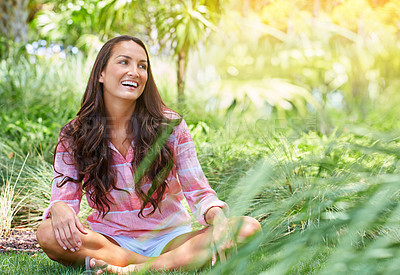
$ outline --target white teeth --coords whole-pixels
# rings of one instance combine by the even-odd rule
[[[138,85],[136,82],[130,81],[124,81],[123,80],[122,85],[127,85],[135,87],[139,86]]]

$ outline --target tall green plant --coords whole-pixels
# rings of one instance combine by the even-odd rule
[[[281,137],[269,159],[240,180],[228,197],[233,199],[232,210],[239,214],[248,214],[261,219],[264,233],[257,236],[239,249],[237,254],[224,264],[219,265],[208,274],[230,274],[234,273],[267,274],[333,274],[342,273],[379,274],[399,271],[397,249],[399,238],[398,212],[400,208],[398,190],[400,185],[399,170],[399,148],[389,134],[379,133],[379,140],[384,144],[379,144],[376,134],[358,129],[354,134],[357,139],[339,132],[330,139],[309,136],[294,143],[290,143]],[[349,142],[335,142],[344,138]]]
[[[87,74],[89,73],[85,67],[86,61],[81,55],[69,56],[65,60],[56,56],[49,58],[42,56],[32,56],[21,54],[16,50],[15,53],[9,55],[6,59],[0,60],[0,104],[2,112],[0,114],[0,124],[3,130],[0,141],[5,142],[22,155],[29,153],[37,152],[49,159],[58,136],[59,130],[68,120],[72,119],[79,104],[80,96],[84,89],[84,82]]]
[[[157,18],[156,25],[159,39],[163,45],[169,45],[177,59],[177,80],[178,102],[183,105],[185,97],[184,95],[185,79],[189,54],[192,50],[196,48],[199,42],[204,39],[208,35],[210,31],[215,29],[214,23],[217,18],[217,14],[210,12],[207,6],[207,1],[191,0],[180,0],[161,7],[156,14]]]
[[[5,177],[2,173],[2,180],[0,198],[0,237],[7,237],[9,234],[11,229],[11,225],[14,218],[23,205],[26,196],[22,197],[20,196],[21,188],[17,188],[17,185],[28,156],[27,156],[24,161],[16,179],[13,178],[14,167],[8,167],[7,173],[11,173]],[[15,181],[12,183],[13,179]]]

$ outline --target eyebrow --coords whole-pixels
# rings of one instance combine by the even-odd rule
[[[133,59],[129,56],[125,55],[120,55],[115,58],[116,59],[120,57],[126,58],[127,59],[131,60]],[[147,63],[147,60],[141,60],[138,62],[143,62]]]

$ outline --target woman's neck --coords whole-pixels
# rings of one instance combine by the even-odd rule
[[[128,130],[132,115],[134,111],[136,102],[132,103],[131,101],[130,104],[105,104],[107,115],[107,124],[108,126],[111,131],[118,131],[118,132],[124,129]]]

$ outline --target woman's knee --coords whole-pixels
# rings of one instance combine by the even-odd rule
[[[237,222],[240,226],[240,228],[238,236],[238,242],[242,242],[246,239],[254,235],[262,230],[260,223],[254,218],[247,216],[243,216],[241,221]]]
[[[244,215],[244,219],[246,226],[247,224],[248,229],[247,229],[251,235],[256,233],[262,230],[261,224],[254,218],[253,217],[245,216]]]
[[[52,224],[50,218],[41,223],[37,230],[36,235],[39,244],[41,248],[51,260],[56,261],[62,264],[66,265],[70,265],[76,262],[77,255],[64,250],[59,244],[56,239],[53,229]]]
[[[55,260],[57,259],[56,255],[54,255],[54,249],[52,249],[54,245],[54,234],[52,231],[52,227],[51,222],[48,218],[47,220],[43,221],[38,228],[36,233],[36,237],[39,244],[43,251],[47,254],[50,259]]]
[[[48,218],[47,220],[43,221],[38,228],[36,233],[36,237],[39,244],[42,248],[45,247],[49,246],[53,242],[54,236],[53,238],[54,233],[52,231],[52,227],[51,222]]]

